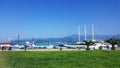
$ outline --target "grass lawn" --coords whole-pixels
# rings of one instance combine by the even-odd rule
[[[115,50],[117,51],[58,51],[52,52],[54,51],[50,52],[51,51],[43,52],[34,51],[24,52],[19,52],[15,51],[11,52],[3,51],[5,52],[0,52],[0,68],[120,68],[120,50]]]

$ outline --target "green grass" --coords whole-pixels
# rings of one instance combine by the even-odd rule
[[[120,68],[120,52],[119,50],[117,51],[63,51],[47,52],[0,52],[0,59],[3,59],[1,60],[0,61],[0,66],[3,66],[1,67],[0,68]]]

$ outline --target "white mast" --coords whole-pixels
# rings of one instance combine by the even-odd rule
[[[78,42],[80,42],[80,26],[78,24]]]
[[[94,41],[94,25],[92,23],[92,41]]]
[[[86,26],[84,26],[85,34],[85,40],[87,40],[86,33]]]
[[[20,37],[19,33],[18,36],[18,46],[20,42],[19,43]]]

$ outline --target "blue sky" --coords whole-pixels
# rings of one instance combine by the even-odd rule
[[[81,27],[81,33],[82,35],[84,31],[83,26],[86,25],[87,27],[87,34],[91,34],[91,24],[94,24],[95,32],[95,34],[100,35],[107,35],[120,34],[120,27],[119,29],[120,23],[120,0],[0,0],[0,38],[2,39],[7,37],[16,38],[19,33],[22,38],[33,38],[31,37],[38,38],[45,38],[58,37],[62,37],[74,34],[78,33],[77,32],[77,26],[80,25]]]

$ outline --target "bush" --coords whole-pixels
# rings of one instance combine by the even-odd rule
[[[115,47],[111,47],[111,50],[115,50]]]
[[[62,47],[60,47],[60,51],[62,51]]]
[[[99,46],[99,50],[102,50],[103,48],[103,46]]]
[[[90,50],[90,48],[86,48],[86,50]]]

